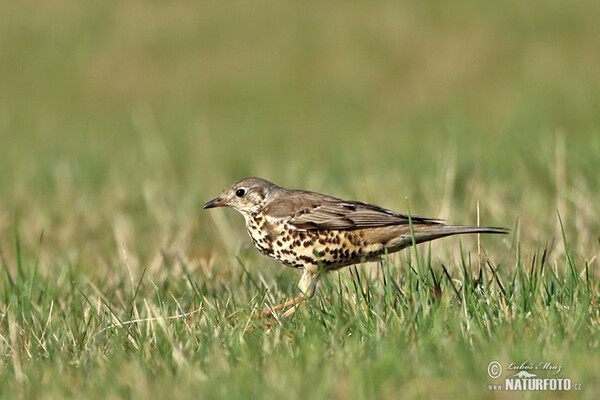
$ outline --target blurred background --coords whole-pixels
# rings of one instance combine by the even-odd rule
[[[600,168],[600,40],[599,2],[519,1],[493,2],[271,2],[51,1],[25,1],[0,4],[0,250],[10,260],[17,227],[23,248],[36,250],[43,231],[41,271],[75,265],[84,274],[105,274],[125,252],[128,264],[146,266],[156,274],[165,256],[173,255],[205,266],[222,254],[240,251],[249,243],[241,218],[232,211],[201,211],[202,205],[235,180],[258,175],[285,187],[309,189],[336,196],[372,202],[394,210],[447,219],[453,223],[476,224],[478,201],[482,224],[511,227],[515,234],[498,253],[518,239],[530,254],[543,247],[560,248],[559,210],[570,242],[581,257],[590,261],[598,251]]]

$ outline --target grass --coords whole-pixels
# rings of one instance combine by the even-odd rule
[[[582,2],[565,9],[561,2],[433,3],[272,4],[261,0],[251,4],[114,2],[81,3],[57,0],[44,4],[6,3],[0,5],[0,292],[0,398],[8,398],[426,398],[505,398],[509,394],[489,390],[488,364],[499,360],[507,377],[509,363],[549,363],[563,367],[558,376],[581,384],[581,391],[519,393],[526,398],[594,398],[599,389],[599,304],[600,154],[597,8],[596,2]],[[307,189],[458,223],[510,227],[511,235],[447,238],[328,276],[315,298],[286,320],[271,319],[269,328],[253,314],[297,294],[298,273],[258,254],[245,233],[241,217],[231,210],[202,211],[201,206],[234,180],[255,174],[284,186]]]
[[[414,253],[401,263],[382,261],[376,271],[353,267],[347,273],[328,276],[317,297],[288,319],[266,322],[253,314],[294,293],[293,283],[272,278],[256,279],[246,267],[239,269],[230,282],[217,284],[213,276],[195,273],[172,274],[174,263],[187,272],[187,265],[179,260],[165,260],[163,266],[169,273],[160,283],[148,279],[143,269],[136,277],[123,270],[105,281],[82,283],[67,278],[56,281],[39,276],[36,262],[23,262],[17,231],[15,235],[18,276],[12,276],[4,261],[3,298],[3,373],[6,383],[0,390],[4,398],[19,392],[25,398],[53,398],[85,393],[92,397],[262,397],[390,397],[400,393],[408,397],[470,397],[489,396],[487,366],[493,359],[508,362],[547,362],[563,367],[561,375],[581,384],[587,397],[597,390],[594,368],[597,364],[599,279],[588,267],[580,271],[569,256],[564,261],[566,269],[551,265],[543,248],[528,261],[515,260],[512,269],[486,260],[481,270],[474,272],[466,253],[452,271],[442,264],[440,272],[431,264],[431,254],[421,261],[423,273],[419,273]]]

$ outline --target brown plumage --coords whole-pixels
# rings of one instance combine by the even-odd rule
[[[321,273],[366,261],[376,260],[385,253],[392,253],[412,245],[411,219],[415,242],[419,243],[457,234],[474,233],[509,233],[507,228],[444,225],[439,219],[410,216],[398,213],[373,205],[356,201],[349,201],[308,191],[286,189],[260,178],[246,178],[231,185],[218,197],[205,204],[203,208],[229,206],[237,210],[244,216],[249,234],[258,250],[286,265],[304,270],[299,285],[304,295],[310,297],[314,295],[318,279]]]

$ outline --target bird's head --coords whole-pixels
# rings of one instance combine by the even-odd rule
[[[282,188],[270,182],[260,178],[247,178],[234,183],[224,190],[220,196],[206,203],[203,207],[204,209],[227,206],[232,207],[245,216],[260,212],[269,202]]]

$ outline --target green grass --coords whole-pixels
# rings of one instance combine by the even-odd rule
[[[465,255],[451,272],[443,264],[438,272],[428,257],[421,260],[423,273],[419,274],[415,259],[392,263],[381,262],[375,274],[363,268],[350,268],[348,273],[328,276],[317,297],[287,319],[258,320],[253,314],[294,293],[293,284],[270,273],[267,287],[241,262],[230,280],[220,282],[210,273],[189,274],[187,265],[180,260],[164,260],[165,278],[155,283],[142,271],[134,277],[122,269],[109,279],[81,283],[69,276],[57,281],[39,276],[36,262],[21,264],[25,255],[17,251],[18,276],[11,276],[7,264],[3,281],[3,376],[2,397],[12,397],[16,392],[27,398],[56,398],[84,393],[92,397],[243,397],[391,397],[400,393],[408,397],[475,397],[490,395],[486,386],[494,382],[486,374],[488,362],[550,362],[563,368],[560,377],[568,377],[580,384],[590,399],[598,388],[595,378],[599,323],[600,280],[587,268],[581,272],[569,257],[563,269],[550,265],[546,251],[540,248],[529,261],[516,260],[513,265],[495,265],[489,260],[476,272]],[[182,273],[172,273],[176,264]]]
[[[561,2],[432,2],[308,3],[86,2],[57,0],[42,4],[3,2],[0,10],[0,398],[432,398],[505,398],[507,393],[489,391],[488,364],[496,359],[506,368],[510,362],[546,362],[563,366],[559,376],[581,384],[582,391],[568,393],[526,392],[517,396],[528,398],[595,398],[600,389],[596,376],[600,366],[600,277],[597,258],[600,251],[600,114],[598,3],[589,1],[565,6]],[[307,189],[458,223],[510,227],[511,235],[472,236],[444,239],[390,256],[386,260],[328,275],[315,298],[287,319],[260,320],[252,315],[297,294],[299,273],[262,256],[252,247],[240,216],[230,210],[202,211],[201,206],[236,179],[259,175],[283,186]]]

